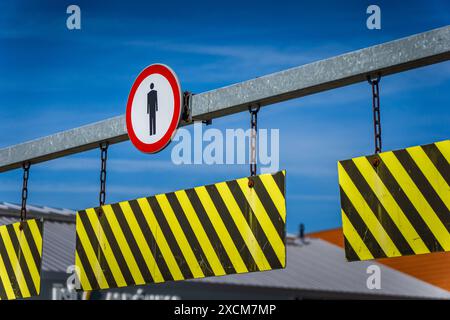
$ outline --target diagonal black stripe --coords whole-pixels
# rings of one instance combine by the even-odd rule
[[[389,214],[360,172],[353,161],[343,161],[341,164],[370,208],[386,232],[392,240],[402,255],[410,255],[414,254],[414,251],[409,244],[401,232],[391,218]]]
[[[443,249],[419,213],[404,192],[382,159],[376,156],[380,160],[381,160],[377,170],[378,175],[383,182],[390,193],[418,234],[427,247],[431,252],[438,251],[443,251]],[[373,162],[375,156],[368,157],[369,162]]]
[[[2,300],[6,300],[8,299],[4,285],[2,281],[2,279],[0,276],[0,299]]]
[[[256,176],[251,178],[254,182],[254,189],[256,193],[267,213],[274,227],[281,239],[285,239],[285,224],[280,215],[268,192],[262,182],[260,178]]]
[[[136,284],[131,274],[131,272],[128,266],[115,236],[113,232],[105,214],[102,214],[99,218],[100,225],[113,253],[123,277],[126,283],[129,285]]]
[[[145,260],[127,221],[123,212],[119,204],[114,204],[111,206],[116,216],[118,222],[133,255],[143,278],[146,283],[154,281],[152,276],[145,262]]]
[[[436,168],[449,186],[450,186],[450,164],[442,154],[435,144],[428,144],[430,145],[426,145],[422,146],[423,151],[424,150],[428,157],[435,166]]]
[[[185,279],[193,278],[193,275],[185,258],[166,219],[162,210],[155,196],[147,198],[150,205],[152,209],[160,227],[175,258]]]
[[[374,258],[385,258],[386,255],[381,247],[377,241],[356,210],[348,197],[345,193],[341,186],[340,188],[341,206],[346,215],[356,231],[371,253]],[[341,165],[343,161],[342,160]]]
[[[37,290],[40,289],[35,287],[29,268],[23,255],[23,251],[16,234],[13,225],[9,224],[11,225],[6,225],[6,228],[9,235],[20,266],[20,269],[24,277],[25,282],[31,296],[37,295]]]
[[[260,271],[253,257],[232,218],[226,206],[215,185],[209,185],[205,187],[208,193],[218,212],[224,223],[226,228],[230,235],[238,251],[248,270],[249,271]]]
[[[236,180],[232,181],[228,181],[227,184],[229,189],[237,203],[256,239],[272,269],[277,269],[282,267],[279,260],[277,256],[258,220],[256,216],[252,210],[240,188]],[[284,241],[285,237],[282,238]]]
[[[86,232],[88,238],[97,257],[99,264],[107,282],[108,288],[117,287],[117,284],[113,276],[106,259],[103,249],[100,245],[98,241],[97,236],[89,220],[85,211],[79,211],[80,220],[83,225]]]
[[[359,261],[361,260],[358,256],[353,248],[350,243],[344,235],[344,242],[346,259],[349,261]]]
[[[201,246],[195,234],[195,233],[186,217],[180,204],[175,194],[173,193],[167,193],[166,196],[185,235],[201,268],[204,275],[207,276],[213,276],[215,275]]]
[[[29,224],[34,222],[35,223],[37,228],[35,229],[37,229],[39,233],[39,236],[42,240],[43,234],[43,222],[42,220],[34,219],[33,220],[27,221],[26,225],[30,225]]]
[[[410,155],[406,150],[400,150],[398,151],[394,151],[395,155],[400,162],[403,167],[408,173],[411,178],[426,200],[430,205],[433,209],[436,214],[441,221],[450,233],[450,211],[443,202],[416,164]]]
[[[226,274],[235,274],[236,271],[221,241],[204,208],[197,194],[194,189],[187,189],[185,191],[208,237],[217,255]]]
[[[134,201],[129,201],[130,206],[134,213],[136,218],[145,238],[150,249],[151,250],[159,269],[165,281],[173,280],[173,277],[162,254],[162,253],[158,246],[155,238],[153,234],[137,201],[133,200]]]
[[[41,255],[38,248],[35,240],[29,226],[29,223],[24,223],[22,232],[24,233],[25,237],[30,249],[34,262],[36,266],[39,271],[41,270],[41,261],[42,263]]]
[[[9,279],[16,298],[20,298],[24,296],[23,295],[21,291],[11,263],[10,258],[6,250],[6,246],[2,237],[0,233],[0,254],[2,257],[7,273],[7,275],[6,275]]]
[[[272,178],[273,178],[280,191],[283,195],[284,197],[285,193],[285,176],[282,171],[279,171],[279,172],[272,174]]]
[[[87,278],[92,290],[96,290],[100,289],[100,286],[91,265],[90,264],[82,244],[79,237],[78,233],[77,231],[76,244],[76,251],[78,254],[79,259]]]

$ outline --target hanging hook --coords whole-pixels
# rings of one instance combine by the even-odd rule
[[[373,82],[379,83],[381,80],[381,74],[379,73],[374,76],[372,75],[367,75],[367,80],[369,83],[370,84],[375,83]]]
[[[249,108],[249,112],[252,113],[258,113],[260,109],[260,104],[255,104],[257,105],[250,105]]]

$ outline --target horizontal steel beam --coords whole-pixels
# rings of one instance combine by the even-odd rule
[[[368,75],[387,75],[402,72],[411,69],[445,61],[450,59],[450,25],[441,28],[337,56],[239,83],[192,96],[191,105],[192,120],[208,120],[246,110],[251,104],[259,104],[264,106],[352,84],[366,80]],[[128,139],[124,115],[62,132],[42,138],[5,148],[0,150],[0,172],[19,168],[24,161],[29,161],[33,164],[96,148],[103,142],[107,141],[111,144],[124,141]]]

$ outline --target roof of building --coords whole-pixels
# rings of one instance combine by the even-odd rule
[[[386,259],[378,259],[377,262],[384,265],[434,285],[446,290],[450,292],[450,252],[439,252],[437,253],[398,257]],[[308,236],[324,240],[342,248],[344,247],[343,233],[341,228],[329,230],[309,234]]]
[[[450,292],[442,289],[382,264],[372,262],[346,262],[343,249],[328,242],[320,239],[307,238],[303,242],[292,236],[287,236],[287,267],[282,270],[274,270],[265,272],[223,276],[191,280],[213,283],[268,287],[310,291],[346,293],[366,295],[375,295],[420,298],[441,298],[450,299]],[[60,214],[45,206],[47,212],[35,212],[30,205],[30,216],[36,217],[44,216],[44,243],[42,269],[48,272],[65,272],[68,266],[74,264],[75,238],[75,228],[73,213]],[[377,264],[381,271],[381,290],[371,290],[366,287],[367,276],[367,266]],[[6,208],[0,208],[0,225],[18,222],[19,212],[12,207]]]
[[[76,212],[73,210],[60,208],[56,208],[45,206],[27,205],[27,216],[30,218],[43,218],[50,221],[71,222],[75,222],[75,216]],[[0,216],[9,217],[16,217],[20,216],[21,205],[7,202],[0,202]]]

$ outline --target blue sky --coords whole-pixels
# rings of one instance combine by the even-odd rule
[[[130,86],[140,70],[152,63],[161,62],[171,66],[177,73],[184,89],[198,93],[335,55],[443,26],[450,22],[450,5],[448,1],[338,1],[287,1],[165,2],[129,1],[2,1],[0,7],[0,148],[124,113]],[[280,128],[280,168],[287,170],[288,231],[295,233],[300,222],[306,223],[307,232],[341,226],[336,161],[373,152],[373,141],[370,87],[366,82],[264,108],[259,115],[259,128]],[[447,62],[383,78],[380,85],[384,151],[449,139],[450,63]],[[134,149],[130,141],[110,147],[107,201],[113,202],[246,176],[249,171],[248,166],[174,166],[170,160],[171,147],[156,155],[144,155]],[[98,201],[99,150],[89,152],[33,166],[31,170],[29,203],[76,209],[96,206]],[[0,201],[20,202],[21,169],[0,174]],[[248,128],[249,118],[247,112],[215,120],[213,128]],[[66,9],[69,4],[79,4],[82,14],[82,31],[69,31],[66,27]],[[366,7],[371,4],[379,4],[382,15],[382,30],[366,29]]]

